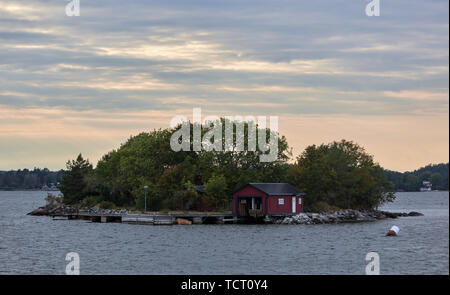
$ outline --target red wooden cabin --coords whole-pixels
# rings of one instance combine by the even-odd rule
[[[242,217],[249,216],[255,217],[268,215],[270,216],[277,215],[291,215],[303,212],[303,197],[306,195],[293,186],[287,183],[249,183],[233,192],[233,215]]]

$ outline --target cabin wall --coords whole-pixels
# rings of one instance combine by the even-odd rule
[[[234,215],[237,215],[237,201],[238,197],[262,197],[262,213],[266,215],[266,209],[265,204],[266,200],[266,196],[264,193],[257,189],[249,185],[234,193],[233,196],[232,211]]]
[[[239,204],[237,204],[239,197],[262,197],[262,214],[267,215],[265,214],[271,215],[284,214],[288,215],[293,213],[292,195],[286,196],[268,196],[263,192],[257,189],[250,185],[248,185],[233,194],[232,201],[232,211],[234,215],[238,215],[238,210]],[[295,214],[303,212],[304,200],[304,195],[295,197]],[[284,199],[284,204],[279,204],[279,199]],[[302,201],[299,204],[299,199]]]
[[[304,202],[303,196],[298,197],[300,196],[295,197],[295,213],[293,213],[293,207],[292,203],[293,199],[293,196],[270,196],[268,199],[268,213],[266,214],[297,214],[303,212],[303,208]],[[279,204],[279,199],[283,199],[284,200],[284,204]],[[301,202],[299,202],[299,199],[301,199]]]
[[[268,199],[268,214],[291,214],[292,212],[292,196],[270,196]],[[279,204],[279,199],[283,199],[284,200],[284,204]]]

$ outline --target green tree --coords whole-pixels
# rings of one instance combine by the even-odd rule
[[[419,177],[411,173],[407,173],[405,176],[404,187],[406,191],[418,191],[420,188],[422,183]]]
[[[92,174],[93,167],[86,158],[85,160],[80,153],[76,159],[77,160],[69,160],[66,164],[67,169],[63,174],[60,184],[60,190],[63,194],[63,202],[67,204],[74,204],[80,202],[83,198],[87,196],[89,192],[88,187],[87,177]]]
[[[228,200],[227,189],[227,183],[226,178],[222,175],[213,175],[208,181],[205,185],[205,191],[207,195],[213,197],[217,200],[217,204],[220,206],[221,204],[224,208],[225,207]]]
[[[225,150],[226,134],[226,125],[232,125],[232,137],[233,149],[226,151],[202,151],[198,153],[199,170],[202,174],[202,183],[206,183],[213,174],[225,176],[227,184],[227,193],[229,194],[235,189],[250,181],[257,182],[285,182],[289,169],[287,162],[293,155],[285,137],[274,133],[268,128],[264,129],[250,122],[243,122],[243,150],[238,150],[235,148],[239,143],[239,134],[237,128],[236,122],[221,118],[222,132],[222,138],[223,150]],[[278,142],[278,147],[276,160],[271,162],[262,162],[260,156],[266,154],[270,151],[262,152],[258,148],[254,151],[249,146],[249,130],[255,130],[258,146],[264,143],[259,141],[259,137],[260,133],[265,133],[267,139],[274,136]],[[210,130],[208,129],[202,129],[202,135]]]
[[[291,183],[304,191],[308,195],[305,199],[305,209],[312,210],[318,203],[343,208],[373,209],[386,202],[392,201],[395,197],[391,191],[392,185],[386,178],[383,170],[378,164],[373,161],[373,157],[365,152],[363,148],[353,142],[343,140],[341,141],[319,146],[310,146],[297,158],[297,162],[292,167],[289,174]]]
[[[171,131],[167,129],[164,130],[157,130],[147,133],[142,133],[131,138],[117,150],[114,150],[104,156],[97,164],[96,172],[104,184],[107,185],[109,193],[107,200],[111,201],[118,205],[135,205],[136,196],[132,193],[141,190],[144,183],[148,185],[153,184],[157,184],[160,177],[165,173],[168,168],[173,167],[181,163],[186,156],[185,152],[176,153],[170,149],[170,141]],[[165,188],[170,188],[169,184]],[[177,182],[173,182],[174,186]],[[168,178],[168,175],[163,176]]]
[[[431,171],[427,170],[425,171],[420,173],[419,176],[419,180],[421,184],[424,181],[430,181],[432,173]]]
[[[443,178],[441,174],[437,173],[433,173],[431,176],[431,181],[433,189],[442,189],[443,187]]]
[[[141,184],[141,185],[133,190],[132,193],[135,197],[136,207],[136,209],[143,210],[145,207],[145,196],[146,192],[144,186],[148,185],[147,194],[147,208],[149,211],[153,211],[161,209],[159,196],[157,187],[154,184],[150,183],[144,179],[142,179]]]
[[[181,199],[181,192],[185,189],[184,185],[187,181],[194,185],[205,185],[213,175],[222,175],[225,180],[225,192],[228,196],[233,190],[245,182],[253,181],[280,182],[285,181],[289,167],[287,164],[290,154],[286,138],[278,136],[278,158],[275,162],[262,163],[259,158],[261,151],[248,151],[248,124],[246,124],[244,133],[245,151],[234,150],[225,152],[219,151],[173,151],[170,146],[171,136],[182,126],[172,129],[156,130],[129,138],[119,149],[109,152],[99,161],[95,170],[100,184],[97,188],[103,200],[111,201],[118,205],[135,205],[140,198],[143,185],[152,185],[160,208],[166,206],[170,207],[175,203],[171,201],[177,193],[177,198]],[[266,132],[266,138],[270,135],[269,130],[256,129],[256,132]],[[233,128],[233,140],[236,145],[236,128]],[[191,123],[191,149],[193,144],[193,127]],[[207,128],[202,128],[202,136],[210,130]],[[222,143],[225,143],[225,133],[223,129]],[[225,120],[222,119],[222,127],[225,128]]]
[[[402,173],[393,171],[386,170],[385,173],[389,181],[395,184],[395,189],[399,191],[419,191],[423,180],[431,181],[433,185],[433,188],[441,190],[448,190],[449,178],[449,163],[443,164],[428,165],[426,166],[411,172],[406,172]]]
[[[307,147],[303,153],[297,158],[297,162],[290,169],[289,174],[290,182],[308,194],[308,201],[305,207],[312,206],[317,202],[326,201],[330,202],[330,199],[335,198],[333,191],[329,189],[335,187],[337,174],[328,163],[326,155],[319,147],[313,145]]]

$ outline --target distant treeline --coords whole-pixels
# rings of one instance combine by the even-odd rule
[[[391,182],[395,191],[420,191],[423,181],[431,181],[433,190],[449,190],[449,163],[443,164],[428,165],[412,172],[399,172],[387,170],[384,170],[387,180]],[[64,172],[63,170],[57,171],[51,171],[46,168],[43,169],[35,168],[32,170],[27,169],[7,171],[0,171],[0,190],[40,189],[45,186],[51,187],[53,185],[57,185],[60,181]]]
[[[449,163],[445,164],[427,165],[427,166],[411,172],[404,172],[404,173],[386,170],[385,173],[388,180],[394,184],[394,189],[397,191],[419,191],[422,186],[423,181],[430,181],[432,185],[432,190],[449,190]]]
[[[54,172],[46,168],[43,169],[35,168],[32,170],[27,169],[12,171],[0,171],[0,189],[5,190],[30,189],[40,189],[45,186],[51,187],[52,185],[56,186],[56,185],[60,180],[62,176],[63,172],[62,170]]]

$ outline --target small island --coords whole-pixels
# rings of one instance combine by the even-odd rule
[[[335,212],[306,213],[266,216],[262,219],[252,218],[239,218],[229,212],[209,212],[187,211],[182,212],[178,211],[160,212],[131,212],[125,209],[103,209],[96,207],[85,207],[79,206],[47,204],[32,211],[27,215],[38,216],[49,216],[55,218],[65,218],[73,220],[88,220],[94,222],[116,222],[134,224],[168,225],[177,224],[181,225],[202,224],[253,223],[278,224],[302,224],[306,225],[317,224],[330,224],[373,221],[389,218],[393,218],[413,216],[423,216],[423,214],[415,211],[407,213],[391,212],[374,210],[372,211],[362,211],[350,209],[334,211]]]
[[[246,151],[173,151],[170,147],[170,138],[180,127],[145,132],[131,138],[119,148],[104,155],[95,167],[80,154],[75,160],[68,161],[59,184],[60,196],[49,195],[46,205],[29,214],[108,222],[115,221],[135,223],[142,221],[155,224],[157,218],[170,220],[165,223],[218,223],[257,222],[284,224],[308,224],[370,221],[401,216],[419,216],[419,212],[393,213],[378,211],[378,207],[395,199],[392,182],[388,181],[385,171],[364,148],[351,141],[343,140],[325,144],[309,146],[292,161],[292,153],[286,138],[278,135],[278,159],[272,162],[260,162],[261,151],[250,151],[246,145]],[[248,184],[256,188],[256,192],[242,192],[237,198],[235,193]],[[258,128],[257,132],[270,134],[271,130]]]

